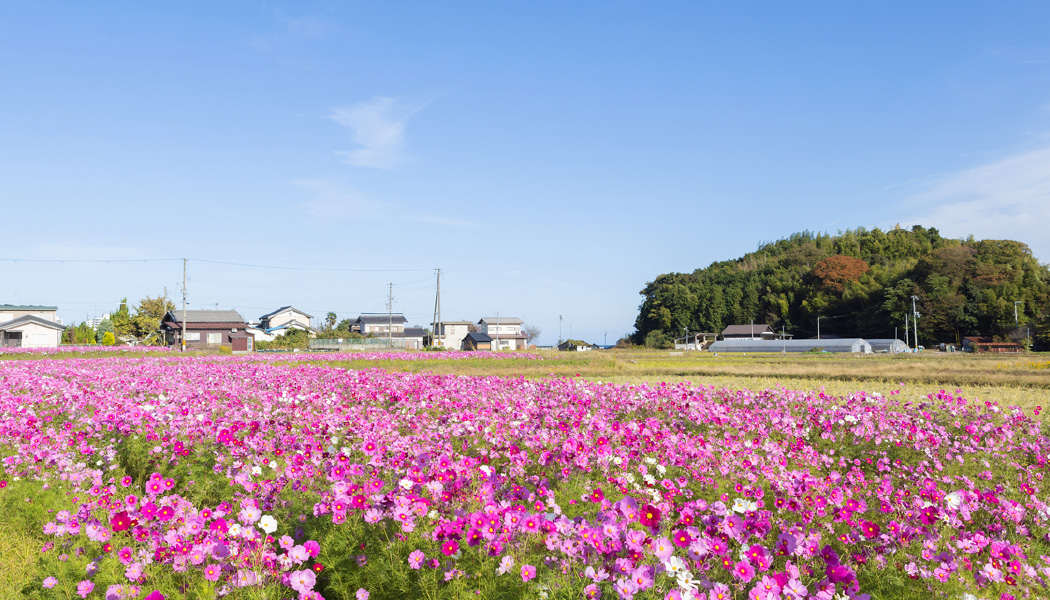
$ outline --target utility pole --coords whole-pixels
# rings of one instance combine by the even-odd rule
[[[905,341],[910,351],[910,334],[908,314],[906,312],[905,317],[905,322],[906,330]]]
[[[497,351],[501,350],[499,342],[499,314],[497,311],[496,316],[496,349]]]
[[[917,311],[915,303],[918,298],[915,294],[911,296],[913,307],[913,316],[915,345],[916,353],[919,347],[918,340],[918,329],[917,320],[920,315]]]
[[[186,349],[186,312],[187,301],[186,297],[187,291],[187,259],[183,258],[183,278],[182,291],[183,295],[181,333],[181,352],[185,353]]]
[[[1023,301],[1014,301],[1015,323],[1015,330],[1019,329],[1017,304],[1023,304]],[[1025,349],[1027,352],[1029,343],[1027,331],[1026,332],[1026,342]]]
[[[559,337],[558,342],[559,346],[561,344],[563,340],[562,335],[562,323],[563,319],[562,315],[559,315]]]
[[[436,293],[434,315],[434,321],[433,325],[434,329],[432,333],[432,346],[437,346],[436,341],[441,330],[440,325],[441,318],[440,307],[440,281],[441,269],[437,269],[436,272],[437,277],[436,288]]]
[[[387,307],[388,307],[388,349],[392,349],[392,303],[393,299],[392,294],[392,287],[393,283],[391,282],[387,285],[389,285],[389,291]]]

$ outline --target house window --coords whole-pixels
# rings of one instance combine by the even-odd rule
[[[212,345],[218,345],[222,343],[222,333],[207,333],[207,344]]]
[[[199,342],[201,338],[199,332],[187,332],[185,338],[187,342]]]

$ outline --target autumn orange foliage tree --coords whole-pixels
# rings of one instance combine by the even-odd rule
[[[864,274],[871,270],[869,265],[863,260],[843,255],[835,255],[823,259],[816,263],[810,273],[821,282],[821,286],[829,291],[840,293],[844,291],[846,282],[858,280]]]

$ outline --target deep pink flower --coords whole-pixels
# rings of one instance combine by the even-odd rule
[[[536,577],[536,569],[534,566],[526,564],[527,565],[522,565],[520,572],[523,582],[528,582]]]
[[[755,574],[754,568],[746,561],[739,561],[733,565],[733,573],[735,577],[745,583],[751,581]]]
[[[654,506],[647,504],[641,508],[638,514],[638,518],[640,523],[645,526],[650,527],[655,529],[659,527],[661,514],[660,510]]]
[[[450,539],[445,541],[442,545],[441,549],[443,554],[447,556],[450,556],[454,554],[459,550],[459,546],[457,541],[453,539]]]

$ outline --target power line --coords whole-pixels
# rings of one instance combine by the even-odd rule
[[[0,261],[16,263],[20,262],[33,263],[91,263],[97,264],[116,263],[132,263],[169,262],[186,260],[203,263],[255,268],[297,271],[346,272],[373,272],[378,273],[401,272],[427,272],[431,269],[355,269],[308,267],[295,267],[244,263],[187,257],[187,258],[116,259],[36,259],[0,258]]]

